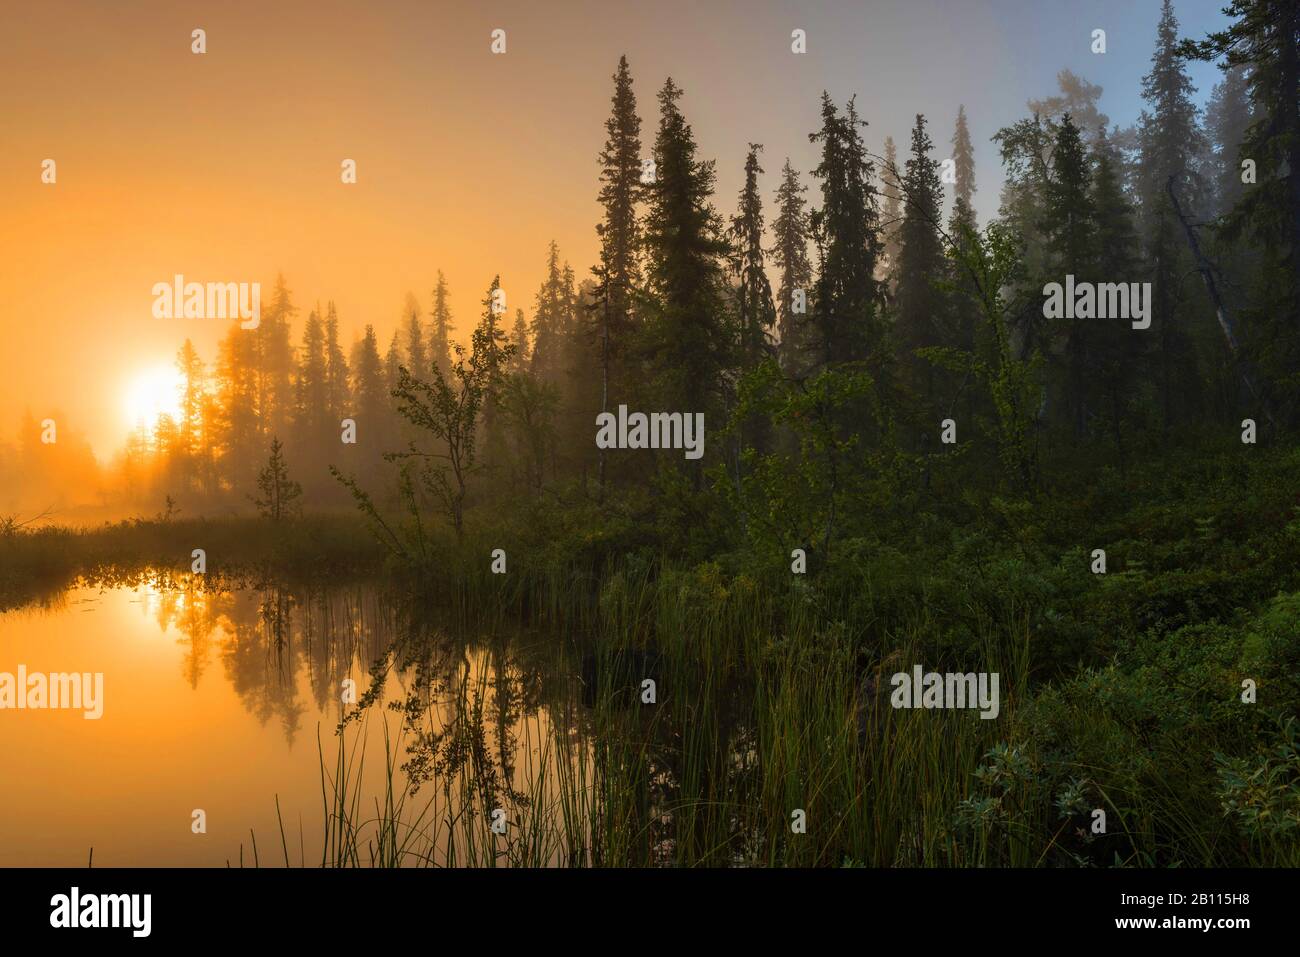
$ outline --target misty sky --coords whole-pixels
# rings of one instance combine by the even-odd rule
[[[1055,74],[1065,67],[1104,87],[1101,109],[1123,126],[1136,119],[1159,14],[1158,0],[1004,2],[972,0],[597,3],[593,2],[313,3],[11,3],[0,33],[0,189],[5,227],[0,236],[0,438],[11,439],[25,407],[39,419],[62,410],[61,427],[84,431],[104,459],[126,435],[122,395],[141,370],[169,361],[187,336],[210,363],[225,326],[218,320],[153,319],[151,286],[180,272],[195,281],[261,281],[266,295],[277,271],[284,271],[303,317],[316,300],[335,299],[345,327],[345,348],[363,322],[375,323],[384,349],[408,289],[427,307],[437,268],[448,275],[459,333],[472,321],[493,274],[500,272],[510,314],[521,305],[529,316],[551,237],[583,277],[596,259],[597,165],[617,57],[630,57],[647,153],[658,117],[653,94],[669,74],[687,91],[681,103],[705,157],[718,160],[718,211],[732,214],[748,141],[763,143],[767,203],[785,156],[804,174],[817,162],[806,135],[816,127],[822,89],[841,103],[856,92],[873,151],[888,133],[905,151],[915,112],[928,115],[938,157],[946,157],[957,107],[964,103],[976,148],[977,209],[983,222],[996,211],[1001,173],[990,135],[1026,114],[1025,101],[1055,93]],[[1177,0],[1184,37],[1223,27],[1221,0]],[[1190,67],[1202,104],[1220,75],[1209,64]],[[58,185],[40,183],[40,163],[50,157],[58,163]],[[343,158],[358,161],[358,185],[339,183]],[[807,30],[808,54],[790,53],[790,31]],[[506,29],[508,53],[491,55],[489,33]],[[189,52],[194,27],[207,30],[208,53]],[[1108,32],[1105,56],[1088,50],[1094,28]]]

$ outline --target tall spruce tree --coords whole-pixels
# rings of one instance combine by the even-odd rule
[[[883,351],[884,327],[879,314],[880,287],[875,274],[879,253],[878,214],[874,184],[874,167],[868,156],[859,130],[866,125],[857,114],[853,98],[842,115],[826,92],[822,98],[822,127],[809,138],[822,147],[821,161],[812,174],[821,181],[822,204],[810,214],[812,233],[818,249],[818,274],[815,288],[811,351],[813,365],[828,366],[839,362],[871,360],[878,371],[885,358]]]
[[[1073,275],[1076,282],[1095,282],[1092,190],[1090,165],[1080,131],[1067,113],[1057,128],[1053,157],[1053,174],[1046,191],[1045,224],[1051,268],[1050,280],[1065,285],[1067,275]],[[1064,398],[1070,424],[1077,437],[1085,434],[1088,419],[1087,380],[1093,317],[1057,318],[1051,331],[1052,356],[1064,358],[1065,372]]]
[[[425,344],[425,338],[419,302],[413,293],[407,292],[403,313],[404,325],[406,338],[405,349],[408,367],[414,375],[427,379],[430,375]]]
[[[758,157],[762,145],[750,143],[745,165],[745,178],[740,194],[738,212],[732,217],[730,233],[734,254],[733,269],[735,273],[738,335],[741,364],[743,368],[752,368],[772,353],[772,336],[776,315],[770,284],[766,271],[763,244],[765,227],[761,196],[758,187],[758,176],[763,173]]]
[[[636,208],[641,189],[642,167],[639,118],[626,56],[621,56],[615,73],[611,115],[606,122],[606,142],[599,157],[601,186],[599,197],[604,213],[596,229],[601,242],[600,262],[594,269],[598,281],[593,313],[599,329],[601,376],[601,411],[609,409],[611,390],[617,392],[628,386],[625,364],[630,350],[634,321],[633,306],[635,294],[641,283],[639,256],[640,239]],[[603,489],[606,479],[606,458],[603,448],[599,453],[599,483]]]
[[[953,243],[965,245],[972,242],[978,224],[973,205],[973,196],[976,191],[974,154],[963,106],[959,106],[954,135],[952,140],[956,179],[953,204],[948,223],[948,233]],[[976,350],[976,331],[979,326],[979,295],[972,278],[965,270],[958,269],[953,276],[953,294],[948,302],[955,346],[965,351]]]
[[[296,380],[296,403],[292,434],[299,461],[314,464],[324,450],[324,442],[333,428],[329,406],[329,376],[325,329],[317,308],[309,314],[305,325]]]
[[[774,243],[770,251],[780,276],[778,291],[777,318],[779,359],[781,367],[788,375],[801,376],[806,352],[808,309],[812,291],[812,268],[808,256],[809,228],[804,186],[787,158],[783,167],[781,183],[776,194],[777,216],[773,223]]]
[[[959,106],[952,143],[956,180],[954,194],[954,202],[961,202],[965,207],[973,209],[973,197],[976,192],[974,154],[963,104]]]
[[[1196,412],[1201,399],[1192,336],[1193,317],[1190,300],[1181,287],[1192,266],[1182,231],[1166,189],[1172,176],[1183,207],[1197,216],[1204,211],[1206,198],[1195,161],[1202,151],[1202,137],[1192,96],[1195,91],[1177,52],[1178,26],[1170,0],[1164,0],[1150,72],[1143,79],[1143,95],[1150,107],[1142,113],[1139,133],[1141,141],[1140,194],[1145,258],[1152,267],[1152,331],[1159,344],[1158,378],[1163,422],[1167,429]]]
[[[564,368],[564,338],[567,319],[565,315],[565,293],[558,246],[553,239],[548,246],[546,275],[536,295],[532,325],[533,352],[530,358],[531,370],[544,384],[559,385]]]
[[[1090,352],[1086,386],[1090,394],[1088,402],[1106,426],[1115,446],[1121,474],[1127,473],[1129,447],[1126,438],[1127,425],[1137,409],[1147,361],[1149,340],[1142,331],[1133,329],[1125,316],[1093,320],[1089,344]],[[1133,208],[1124,191],[1119,156],[1102,129],[1096,136],[1092,157],[1091,211],[1093,218],[1093,253],[1095,257],[1095,274],[1099,282],[1126,283],[1139,281],[1143,273]]]
[[[348,364],[340,343],[338,318],[335,305],[331,300],[327,306],[325,325],[327,396],[329,414],[333,426],[338,426],[342,418],[347,417],[351,411],[351,396]]]
[[[527,368],[529,360],[529,345],[528,326],[523,309],[517,308],[515,316],[515,320],[510,337],[510,341],[515,350],[509,365],[511,373],[521,373]]]
[[[265,309],[254,332],[256,344],[257,413],[262,437],[268,439],[273,435],[287,433],[294,406],[293,381],[295,359],[293,347],[290,340],[292,317],[297,314],[283,275],[278,275],[269,310]]]
[[[430,324],[430,340],[429,359],[442,373],[445,379],[451,376],[451,351],[450,328],[452,320],[447,283],[441,270],[439,270],[433,296],[433,308]]]
[[[1222,81],[1215,86],[1206,109],[1205,127],[1213,152],[1210,158],[1210,171],[1207,184],[1213,193],[1213,212],[1216,217],[1226,217],[1238,204],[1245,192],[1246,186],[1243,180],[1242,149],[1254,119],[1249,94],[1249,81],[1246,67],[1239,65],[1227,69]]]
[[[727,243],[722,238],[721,223],[710,201],[715,184],[714,162],[699,159],[693,133],[678,105],[683,91],[669,78],[658,95],[661,113],[654,151],[656,178],[647,188],[650,206],[644,225],[649,285],[653,298],[653,313],[648,329],[656,388],[667,408],[688,413],[716,411],[722,371],[729,363],[728,332],[721,289]],[[700,460],[695,461],[694,475],[697,488],[702,478]]]
[[[909,356],[910,384],[926,406],[926,413],[937,399],[935,371],[932,362],[912,355],[917,349],[945,344],[943,334],[946,306],[943,294],[934,284],[945,276],[946,262],[940,236],[940,211],[942,203],[942,186],[939,174],[939,164],[931,155],[932,146],[923,114],[917,114],[912,134],[911,153],[905,164],[903,188],[903,220],[900,232],[900,247],[897,287],[897,332],[900,348]]]
[[[381,461],[384,453],[391,450],[392,428],[389,397],[384,365],[379,353],[376,334],[372,325],[367,324],[362,338],[354,344],[350,361],[358,444],[364,450],[364,457],[372,466]]]
[[[205,442],[202,418],[203,405],[206,394],[204,364],[192,342],[187,338],[178,352],[175,365],[181,377],[181,396],[178,425],[178,447],[183,458],[187,481],[192,482],[197,476],[196,461],[201,456]]]

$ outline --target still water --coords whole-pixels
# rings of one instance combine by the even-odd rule
[[[438,741],[421,764],[428,779],[474,771],[473,791],[492,805],[509,803],[501,795],[523,797],[545,763],[553,761],[554,726],[570,727],[578,713],[571,682],[557,675],[553,642],[520,635],[422,633],[435,636],[416,668],[393,652],[412,627],[377,588],[360,584],[305,591],[264,586],[215,590],[147,575],[134,583],[70,589],[38,605],[0,613],[0,674],[75,673],[103,674],[102,717],[87,720],[82,709],[0,708],[0,865],[86,865],[116,866],[320,865],[332,800],[321,792],[323,779],[335,774],[341,740],[349,763],[349,795],[360,785],[368,805],[384,797],[386,770],[409,761],[400,714],[390,703],[420,704],[426,744]],[[338,737],[335,732],[346,711],[365,715]],[[346,702],[350,678],[364,708]],[[197,834],[196,811],[202,811],[206,830]],[[449,733],[472,718],[468,733]],[[372,703],[364,695],[373,686],[380,690]]]

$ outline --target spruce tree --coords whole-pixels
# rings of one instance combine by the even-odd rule
[[[269,308],[263,308],[259,323],[253,333],[256,345],[257,411],[261,435],[268,438],[273,434],[286,434],[294,405],[293,387],[294,351],[290,340],[292,317],[297,314],[283,275],[278,275]]]
[[[599,157],[601,186],[599,197],[604,213],[596,229],[601,242],[600,261],[593,270],[597,278],[596,295],[592,315],[598,330],[600,349],[600,411],[608,411],[612,392],[620,392],[630,386],[627,363],[632,343],[634,296],[641,283],[639,258],[640,235],[635,206],[642,190],[642,165],[639,118],[626,56],[621,56],[615,75],[611,114],[606,122],[606,142]],[[605,449],[598,452],[598,481],[603,491],[606,479]]]
[[[917,114],[912,134],[911,154],[906,162],[902,192],[904,209],[901,229],[897,292],[897,331],[900,348],[909,354],[918,349],[942,344],[946,302],[934,283],[944,277],[946,262],[939,231],[942,186],[939,175],[939,164],[931,155],[932,145],[923,115]],[[927,404],[936,400],[933,364],[926,360],[912,357],[908,363],[912,371],[912,384]]]
[[[408,366],[414,375],[428,379],[430,372],[425,346],[425,338],[419,303],[414,294],[408,292],[403,311],[404,324],[406,335],[406,355]]]
[[[729,364],[728,329],[723,313],[721,289],[724,258],[728,248],[721,236],[721,223],[710,201],[715,181],[714,162],[698,159],[694,134],[677,104],[683,92],[669,77],[659,94],[661,114],[654,150],[657,177],[647,188],[650,207],[644,225],[650,290],[655,301],[648,331],[656,385],[665,408],[686,413],[717,411],[716,399],[722,371]],[[702,473],[697,460],[695,472],[697,487]]]
[[[450,329],[452,318],[449,303],[447,283],[441,269],[437,275],[437,281],[433,295],[433,308],[430,324],[430,347],[429,361],[447,377],[451,375],[451,350]]]
[[[739,199],[739,208],[731,222],[730,234],[735,256],[733,265],[736,281],[737,325],[742,368],[751,368],[772,353],[772,336],[776,313],[765,265],[763,243],[765,226],[761,198],[758,187],[758,176],[763,173],[757,157],[762,145],[750,143],[745,166],[745,177]]]
[[[757,178],[763,173],[758,157],[761,145],[751,143],[746,157],[744,182],[740,193],[737,213],[733,216],[730,225],[735,293],[737,364],[741,371],[752,370],[767,358],[774,356],[773,336],[776,314],[765,266],[763,245],[765,224]],[[770,423],[763,415],[745,417],[738,431],[733,452],[732,469],[740,475],[742,449],[749,448],[765,452],[770,444]],[[728,406],[732,405],[733,396],[729,396]]]
[[[1046,190],[1045,223],[1051,267],[1050,280],[1065,286],[1067,275],[1073,275],[1076,282],[1095,282],[1092,190],[1090,164],[1079,130],[1067,113],[1057,130],[1053,154],[1052,177]],[[1077,437],[1085,434],[1088,419],[1087,380],[1093,318],[1055,319],[1052,334],[1053,355],[1063,354],[1066,368],[1065,401],[1070,423]]]
[[[1088,374],[1089,404],[1107,425],[1107,430],[1115,445],[1121,472],[1126,474],[1129,448],[1126,439],[1127,425],[1138,405],[1147,361],[1149,340],[1142,331],[1132,330],[1130,321],[1123,316],[1092,320]],[[1143,269],[1140,259],[1140,247],[1132,207],[1124,191],[1117,152],[1102,129],[1097,133],[1092,154],[1092,181],[1091,208],[1093,219],[1095,274],[1100,282],[1132,282],[1140,280]]]
[[[1213,191],[1213,212],[1216,217],[1226,217],[1237,205],[1245,193],[1246,187],[1242,179],[1243,147],[1254,118],[1249,96],[1249,83],[1246,67],[1240,65],[1226,69],[1223,81],[1215,85],[1206,109],[1205,127],[1213,149],[1208,187]]]
[[[510,362],[510,372],[515,373],[521,373],[527,368],[529,357],[529,348],[528,327],[523,309],[519,308],[516,312],[515,319],[510,339],[515,351]]]
[[[948,223],[948,235],[954,244],[968,244],[978,227],[972,197],[976,191],[974,154],[963,105],[959,107],[952,144],[956,179],[953,204]],[[957,270],[953,278],[953,293],[948,303],[951,314],[952,344],[964,351],[976,350],[976,331],[978,327],[979,295],[971,278],[965,270]]]
[[[535,297],[534,315],[531,328],[533,349],[530,359],[531,370],[542,382],[555,385],[560,383],[564,366],[563,339],[566,324],[563,281],[558,246],[553,239],[548,246],[546,275]]]
[[[340,345],[338,318],[335,305],[331,300],[327,306],[325,330],[327,365],[327,380],[328,408],[332,424],[337,425],[349,412],[351,401],[347,360]]]
[[[873,180],[875,168],[868,157],[860,131],[866,124],[859,118],[853,98],[842,115],[825,91],[822,98],[822,127],[809,138],[822,147],[821,161],[812,174],[821,181],[822,204],[811,213],[810,221],[819,256],[812,327],[811,360],[815,366],[829,366],[839,362],[871,360],[878,371],[885,358],[883,352],[884,327],[879,315],[880,289],[875,273],[879,251],[878,214]]]
[[[963,105],[959,105],[954,134],[952,141],[956,183],[954,193],[956,202],[961,202],[965,207],[973,209],[973,197],[976,192],[974,162],[974,154]]]
[[[371,465],[379,463],[384,452],[391,451],[390,405],[384,365],[379,354],[376,334],[372,325],[367,324],[362,338],[353,347],[351,361],[353,404],[356,412],[351,416],[357,422],[358,444],[365,452],[365,457]]]
[[[312,310],[305,324],[296,383],[296,401],[293,437],[300,452],[300,458],[310,461],[322,451],[323,441],[332,428],[329,404],[328,360],[325,329],[318,310]],[[310,454],[303,456],[301,450],[310,450]]]
[[[780,367],[789,375],[801,375],[806,346],[808,315],[812,291],[812,269],[808,255],[809,229],[804,187],[787,157],[782,172],[782,179],[776,195],[777,216],[773,223],[774,243],[770,251],[780,276],[777,307]]]
[[[1177,22],[1170,0],[1164,0],[1150,72],[1143,79],[1143,95],[1149,105],[1140,122],[1141,154],[1140,194],[1145,258],[1152,265],[1152,330],[1159,346],[1158,378],[1163,421],[1166,429],[1198,409],[1200,397],[1196,362],[1189,330],[1193,325],[1186,298],[1178,290],[1191,265],[1183,233],[1166,190],[1171,176],[1183,207],[1196,216],[1204,211],[1206,198],[1195,161],[1202,151],[1202,137],[1192,96],[1195,91],[1177,51]]]
[[[196,464],[209,437],[204,435],[202,417],[203,405],[206,394],[203,362],[191,341],[187,338],[177,354],[176,365],[182,380],[178,442],[187,484],[193,483],[197,476]]]

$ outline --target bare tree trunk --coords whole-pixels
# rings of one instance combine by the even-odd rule
[[[1183,227],[1188,243],[1197,265],[1197,270],[1202,277],[1216,310],[1216,316],[1234,360],[1238,365],[1244,383],[1251,394],[1260,405],[1271,427],[1276,426],[1269,402],[1257,390],[1248,359],[1241,355],[1235,326],[1216,284],[1212,265],[1202,252],[1194,230],[1182,210],[1174,189],[1174,178],[1171,174],[1166,185],[1175,213]]]

